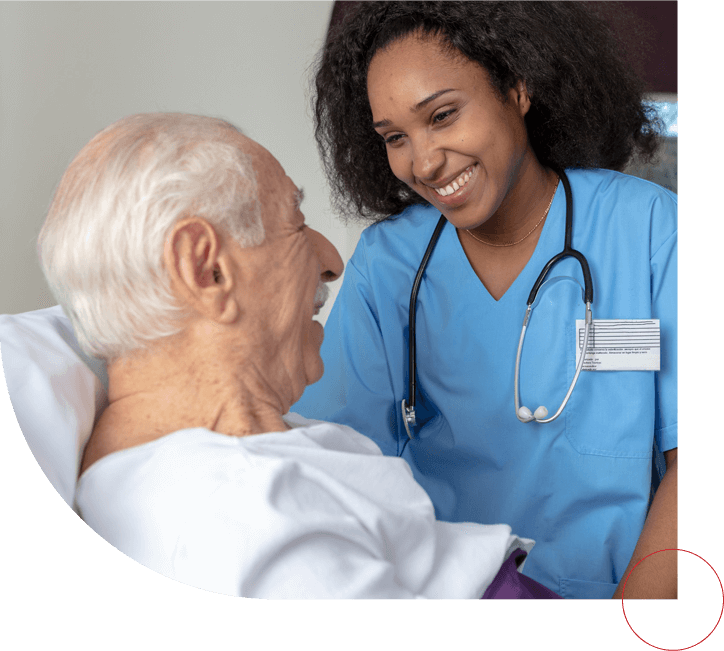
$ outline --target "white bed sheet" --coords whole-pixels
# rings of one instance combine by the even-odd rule
[[[70,506],[74,507],[75,488],[81,454],[93,427],[96,417],[107,403],[107,378],[104,362],[88,356],[80,350],[69,320],[60,306],[50,308],[14,315],[0,315],[0,353],[11,402],[20,427],[32,452],[43,471],[57,491]]]
[[[175,580],[220,594],[267,599],[343,599],[480,598],[514,549],[531,550],[534,541],[516,536],[506,524],[449,523],[435,520],[434,506],[422,487],[415,481],[407,462],[396,457],[383,456],[378,446],[368,438],[346,426],[309,420],[291,412],[284,417],[291,430],[235,438],[201,428],[181,430],[144,444],[111,453],[89,467],[78,483],[77,501],[84,521],[106,540],[133,559]]]

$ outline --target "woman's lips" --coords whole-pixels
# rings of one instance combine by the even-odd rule
[[[465,169],[460,176],[443,188],[432,188],[434,194],[435,202],[449,207],[453,207],[462,204],[467,198],[472,190],[473,182],[477,175],[476,165],[472,165]]]

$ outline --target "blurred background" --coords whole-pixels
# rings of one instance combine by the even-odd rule
[[[196,113],[225,118],[271,151],[297,185],[304,188],[306,197],[303,207],[308,223],[329,238],[347,262],[362,231],[359,225],[343,225],[333,214],[314,142],[308,90],[310,68],[331,24],[341,19],[355,2],[286,2],[0,2],[0,306],[0,313],[17,313],[55,305],[36,260],[35,241],[57,183],[72,158],[99,130],[129,113],[166,111]],[[633,165],[629,171],[677,191],[677,2],[588,2],[612,25],[631,63],[646,79],[652,103],[665,121],[665,145],[656,165]],[[334,301],[329,300],[320,318],[324,322]],[[331,287],[335,298],[340,282]]]

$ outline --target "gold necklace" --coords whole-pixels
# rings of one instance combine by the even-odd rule
[[[549,203],[542,217],[528,233],[520,239],[514,242],[500,244],[488,242],[476,236],[469,230],[463,230],[476,240],[489,246],[500,247],[508,247],[516,245],[522,242],[530,236],[538,227],[546,217],[549,211],[557,189],[559,180],[557,176],[555,187]]]

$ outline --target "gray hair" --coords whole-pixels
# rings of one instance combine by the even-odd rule
[[[265,237],[251,160],[230,137],[241,132],[228,122],[213,118],[182,114],[138,114],[119,120],[96,135],[75,157],[60,181],[38,240],[38,255],[49,287],[71,321],[83,351],[109,361],[146,346],[149,342],[181,332],[184,313],[172,292],[163,261],[164,242],[172,226],[184,217],[201,216],[246,247],[260,244]]]

